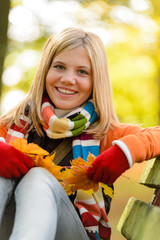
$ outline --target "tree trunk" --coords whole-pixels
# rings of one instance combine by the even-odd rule
[[[0,23],[0,101],[1,103],[2,86],[2,77],[4,61],[6,51],[7,43],[7,37],[8,21],[8,17],[10,5],[10,1],[8,0],[0,0],[0,14],[1,18]]]

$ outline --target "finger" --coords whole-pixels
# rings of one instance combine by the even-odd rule
[[[110,178],[109,176],[111,175],[107,174],[105,173],[107,172],[103,172],[103,175],[101,177],[100,182],[107,184],[109,184]]]
[[[24,154],[23,161],[24,164],[29,168],[35,167],[34,166],[33,160],[28,157],[28,156]]]
[[[5,174],[4,173],[4,178],[11,179],[13,178],[11,174],[9,173]]]
[[[96,169],[96,170],[93,176],[92,180],[95,182],[100,182],[101,178],[103,175],[103,170],[101,169]]]
[[[15,171],[13,175],[13,177],[18,178],[20,178],[21,177],[21,173],[17,171]]]
[[[6,172],[5,170],[5,172],[1,171],[0,173],[0,177],[1,176],[5,178],[10,179],[12,178],[12,176],[10,172]]]
[[[10,163],[9,165],[7,161],[4,162],[6,163],[4,167],[3,165],[0,169],[0,176],[4,177],[5,178],[11,179],[12,177],[12,173],[10,167]]]
[[[25,175],[28,171],[29,170],[27,166],[25,164],[21,163],[20,163],[18,167],[18,169],[22,175]]]
[[[16,149],[15,150],[17,158],[18,161],[19,159],[19,161],[24,163],[27,167],[32,168],[34,166],[33,162],[27,155],[20,151]]]
[[[114,176],[110,177],[108,180],[108,183],[106,184],[112,184],[116,181],[117,177],[112,177]]]
[[[33,163],[32,159],[30,159],[27,155],[22,152],[20,152],[18,158],[19,160],[20,158],[20,162],[22,162],[27,168],[31,168],[34,167],[34,163]]]
[[[13,174],[15,171],[14,177],[20,177],[20,176],[25,174],[27,173],[29,169],[23,162],[24,161],[22,161],[18,159],[16,157],[12,163],[11,167]]]
[[[13,168],[15,169],[12,169],[12,174],[11,172],[12,176],[13,177],[17,178],[21,177],[21,173],[19,172],[17,168]]]
[[[96,169],[91,165],[87,170],[87,176],[91,181],[93,177]]]

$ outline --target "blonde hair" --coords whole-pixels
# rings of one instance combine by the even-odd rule
[[[83,30],[78,28],[67,28],[59,33],[52,36],[48,39],[44,47],[42,54],[41,60],[36,72],[35,77],[26,98],[17,106],[1,118],[1,125],[4,124],[8,126],[12,125],[14,123],[18,125],[20,124],[19,119],[21,114],[24,114],[25,110],[28,104],[30,106],[29,117],[32,122],[30,130],[34,127],[37,132],[41,135],[41,127],[40,127],[43,122],[41,115],[41,105],[43,94],[45,91],[45,80],[52,61],[54,57],[61,53],[78,47],[83,46],[87,53],[90,59],[92,68],[93,80],[93,93],[92,93],[94,105],[99,117],[98,121],[88,130],[88,133],[94,134],[98,138],[102,138],[107,132],[109,128],[112,128],[118,125],[118,120],[113,106],[112,99],[112,95],[110,82],[108,70],[107,58],[105,48],[100,38],[96,34],[89,32]]]

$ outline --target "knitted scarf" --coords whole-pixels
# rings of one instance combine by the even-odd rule
[[[69,137],[74,137],[72,144],[73,155],[73,159],[81,157],[85,160],[87,160],[88,153],[90,152],[96,156],[99,154],[100,141],[93,139],[92,135],[86,134],[83,132],[97,119],[97,114],[94,108],[92,100],[90,100],[85,104],[84,108],[72,112],[63,118],[59,118],[55,115],[54,108],[48,96],[44,96],[43,98],[41,110],[42,117],[44,121],[43,128],[49,138],[58,139]],[[102,190],[100,186],[98,191],[90,195],[86,194],[83,190],[78,190],[74,204],[78,208],[81,220],[85,228],[90,239],[93,240],[99,239],[108,240],[110,239],[111,229],[105,210],[104,200],[103,197]],[[27,138],[26,130],[30,125],[30,121],[27,116],[23,117],[21,116],[20,120],[23,126],[24,126],[27,121],[28,124],[26,128],[18,128],[15,124],[8,130],[6,138],[6,142],[10,142],[17,138]]]

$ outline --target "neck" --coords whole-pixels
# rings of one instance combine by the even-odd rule
[[[54,110],[57,117],[60,118],[64,117],[68,117],[76,113],[81,111],[85,105],[86,104],[82,104],[82,105],[72,109],[67,109],[67,110],[55,108]]]

